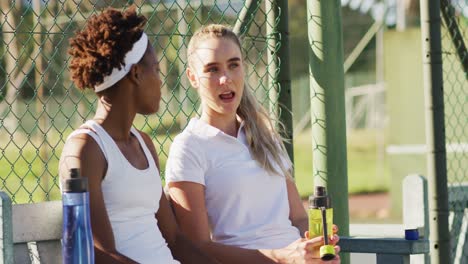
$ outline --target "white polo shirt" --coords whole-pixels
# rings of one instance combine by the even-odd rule
[[[252,157],[247,146],[244,129],[242,123],[239,129],[237,138],[230,136],[200,120],[193,118],[185,130],[175,138],[171,146],[166,168],[166,183],[184,181],[199,183],[205,186],[205,200],[213,241],[228,245],[252,249],[273,249],[285,247],[300,237],[298,229],[292,225],[289,219],[289,207],[285,176],[272,175],[262,168]]]

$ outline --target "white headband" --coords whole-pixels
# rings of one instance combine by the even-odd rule
[[[110,87],[116,83],[124,77],[130,70],[132,65],[138,63],[143,56],[146,50],[148,42],[148,37],[144,32],[139,40],[134,43],[132,49],[126,53],[124,60],[125,65],[121,67],[120,71],[116,66],[112,71],[110,75],[105,76],[103,82],[99,84],[94,87],[95,92],[99,92],[104,90]]]

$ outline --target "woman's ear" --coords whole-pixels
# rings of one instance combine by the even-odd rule
[[[141,66],[137,64],[133,64],[135,65],[132,65],[130,71],[127,76],[128,76],[129,80],[130,80],[138,85],[141,80],[142,75],[141,72]]]
[[[193,88],[197,89],[199,85],[197,75],[192,71],[190,67],[188,67],[186,71],[186,74]]]

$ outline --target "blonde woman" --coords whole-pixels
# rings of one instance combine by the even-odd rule
[[[320,263],[318,249],[323,242],[321,238],[307,239],[307,216],[290,173],[292,165],[286,153],[281,137],[275,129],[266,111],[257,101],[245,83],[244,63],[240,41],[230,28],[222,25],[208,25],[197,31],[192,38],[188,47],[188,62],[187,77],[201,98],[202,112],[200,117],[192,119],[185,130],[175,138],[171,148],[166,168],[166,177],[167,189],[172,199],[177,219],[182,231],[203,250],[222,263]],[[337,234],[331,236],[332,243],[336,244],[338,240]],[[332,261],[339,263],[339,256]]]

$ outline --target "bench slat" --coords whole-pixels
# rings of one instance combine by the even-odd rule
[[[37,246],[41,261],[41,264],[51,264],[62,263],[62,259],[61,244],[60,240],[56,240],[54,241],[47,241],[37,242]]]
[[[30,251],[28,247],[27,243],[18,243],[20,244],[15,244],[14,249],[14,263],[20,263],[25,264],[32,263],[31,260],[30,255]]]
[[[407,240],[395,238],[371,238],[349,237],[340,237],[339,244],[342,252],[370,253],[379,254],[397,254],[404,255],[417,254],[421,254],[429,252],[429,241],[425,239],[415,240]]]
[[[403,255],[383,254],[377,254],[377,263],[382,264],[410,264],[410,257],[408,256]]]
[[[9,264],[14,263],[13,260],[14,259],[13,252],[12,235],[13,237],[12,224],[12,218],[11,220],[12,212],[12,203],[10,197],[4,192],[0,191],[0,258],[5,264]]]
[[[61,239],[62,233],[62,205],[61,201],[48,201],[50,202],[45,202],[30,204],[20,204],[13,206],[13,243],[19,243],[33,241],[41,241]]]

